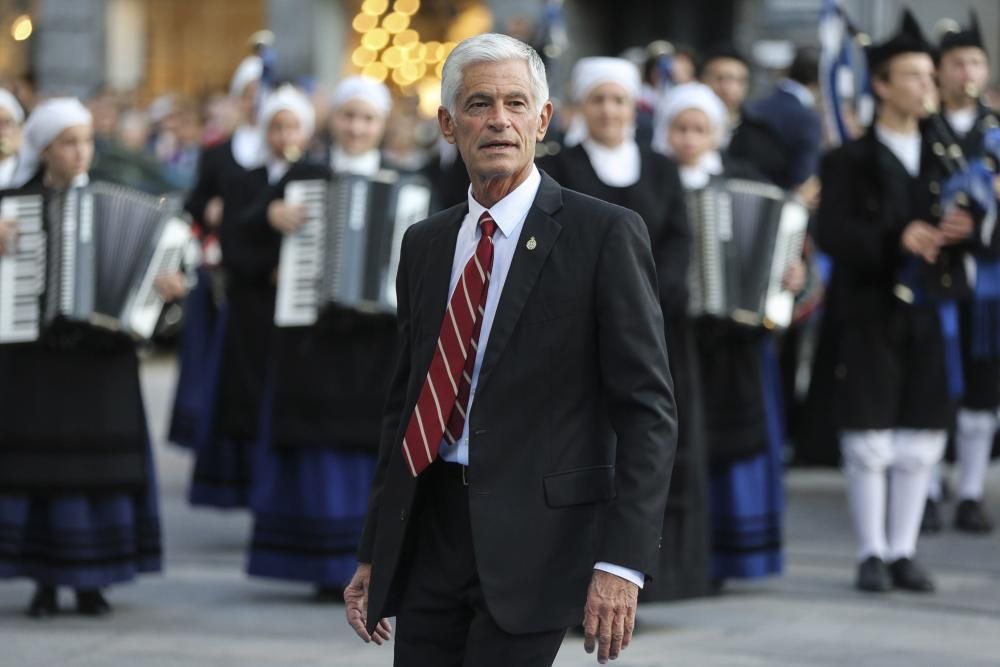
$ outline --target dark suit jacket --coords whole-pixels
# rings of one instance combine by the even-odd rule
[[[788,168],[788,162],[779,136],[764,122],[752,114],[744,110],[741,114],[739,123],[733,130],[731,139],[726,151],[732,158],[751,164],[768,181],[776,184],[782,179]]]
[[[495,619],[507,632],[526,633],[567,627],[580,621],[594,563],[605,561],[648,573],[655,571],[676,436],[676,419],[653,262],[646,229],[638,214],[563,188],[544,173],[541,186],[524,224],[488,342],[470,417],[470,512],[478,571],[484,596]],[[389,394],[378,463],[358,560],[372,563],[368,618],[370,626],[395,612],[394,576],[400,564],[417,485],[401,455],[402,436],[428,371],[446,307],[456,238],[468,204],[449,208],[410,228],[404,238],[397,284],[401,360]],[[528,251],[525,240],[534,237],[538,247]]]
[[[769,95],[753,102],[748,109],[748,113],[762,123],[769,127],[778,138],[783,149],[784,169],[779,173],[774,174],[774,182],[781,187],[789,189],[796,187],[817,173],[822,139],[821,121],[817,111],[807,107],[791,93],[779,88]]]

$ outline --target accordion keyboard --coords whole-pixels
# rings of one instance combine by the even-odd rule
[[[275,323],[279,326],[308,326],[317,322],[321,295],[317,287],[323,272],[323,253],[326,242],[326,223],[328,182],[323,180],[290,182],[285,191],[285,200],[288,204],[302,206],[305,211],[305,221],[298,231],[284,238],[281,246],[275,316]]]
[[[5,197],[0,205],[0,217],[17,220],[17,242],[14,252],[0,257],[0,343],[30,342],[38,338],[41,323],[40,296],[44,286],[44,264],[45,242],[42,219],[43,201],[41,195]]]

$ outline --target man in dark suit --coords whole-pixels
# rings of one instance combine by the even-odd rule
[[[769,181],[777,182],[787,170],[786,160],[780,139],[771,128],[754,115],[746,113],[745,105],[750,83],[750,62],[731,45],[719,45],[709,52],[702,64],[700,78],[724,103],[729,115],[728,131],[723,144],[728,155],[751,164]]]
[[[638,591],[656,563],[676,435],[676,418],[652,257],[644,224],[636,213],[562,188],[533,165],[535,143],[543,138],[552,114],[542,62],[529,46],[505,36],[489,34],[466,40],[453,51],[444,67],[439,121],[446,140],[457,144],[472,181],[468,200],[413,226],[404,237],[397,281],[401,359],[388,399],[380,451],[356,575],[345,593],[347,619],[362,639],[381,644],[390,636],[389,616],[397,616],[396,665],[551,665],[568,626],[584,621],[585,647],[605,663],[630,642]]]
[[[816,108],[818,72],[818,58],[814,47],[800,48],[785,77],[780,80],[772,93],[750,103],[747,107],[747,115],[767,125],[778,138],[783,148],[784,169],[775,176],[775,184],[786,189],[795,189],[817,174],[822,138],[821,120]]]

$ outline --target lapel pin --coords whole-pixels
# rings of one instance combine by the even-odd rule
[[[526,249],[530,251],[535,250],[538,244],[534,236],[531,236],[526,243]]]

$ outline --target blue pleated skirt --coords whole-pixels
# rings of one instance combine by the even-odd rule
[[[179,374],[173,406],[169,435],[169,440],[182,447],[195,450],[209,436],[217,391],[222,357],[222,347],[226,318],[224,307],[217,306],[213,297],[210,271],[202,266],[198,270],[198,281],[184,302],[184,321],[179,350]]]
[[[375,455],[364,452],[334,450],[325,443],[279,450],[272,445],[271,397],[269,391],[262,406],[262,418],[256,450],[255,474],[251,504],[254,516],[252,537],[246,570],[252,576],[310,583],[318,586],[343,587],[349,582],[357,566],[356,554],[365,517],[369,491],[376,464]]]
[[[51,496],[11,494],[0,494],[0,578],[28,578],[40,584],[85,589],[96,589],[131,580],[140,574],[160,571],[162,567],[160,522],[155,471],[150,450],[148,481],[142,492]]]
[[[215,435],[207,438],[198,445],[188,497],[190,504],[197,507],[206,507],[218,509],[240,509],[249,507],[249,502],[254,470],[254,450],[256,443],[251,440],[236,440]]]
[[[710,482],[710,511],[712,519],[712,576],[718,580],[737,578],[758,578],[780,573],[783,568],[782,537],[782,523],[785,500],[782,475],[783,425],[783,406],[779,365],[772,341],[768,339],[762,343],[762,389],[765,403],[768,450],[760,455],[712,470]]]

